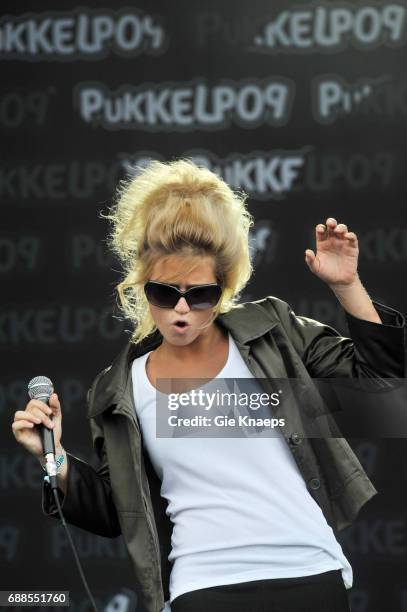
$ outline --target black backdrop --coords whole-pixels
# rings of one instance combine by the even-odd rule
[[[0,126],[2,143],[0,253],[2,292],[0,339],[2,371],[0,388],[1,440],[0,473],[1,508],[0,529],[1,589],[69,589],[74,610],[87,610],[89,606],[61,526],[41,514],[41,469],[36,460],[17,445],[10,430],[14,412],[27,404],[27,381],[41,373],[51,377],[63,405],[63,445],[71,452],[94,463],[85,410],[85,393],[97,372],[109,364],[128,338],[129,323],[118,320],[114,292],[120,269],[105,248],[107,225],[97,214],[110,203],[117,181],[151,158],[167,160],[183,156],[192,157],[223,175],[233,187],[245,190],[256,222],[251,235],[255,272],[242,297],[242,302],[273,294],[289,302],[296,312],[325,322],[347,335],[344,313],[332,292],[310,272],[304,260],[305,248],[315,248],[314,227],[331,215],[358,234],[360,249],[359,275],[372,298],[405,312],[406,308],[405,268],[407,257],[406,189],[405,184],[407,119],[406,24],[407,3],[399,2],[219,2],[105,2],[78,4],[60,0],[57,11],[49,12],[47,2],[3,3],[0,27]],[[379,492],[360,512],[358,520],[339,537],[354,570],[353,612],[407,611],[406,445],[403,439],[350,439],[351,444]],[[110,541],[71,527],[89,583],[101,607],[135,605],[133,575],[121,537]]]

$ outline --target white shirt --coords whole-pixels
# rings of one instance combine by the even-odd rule
[[[265,579],[307,576],[337,569],[341,569],[345,587],[351,588],[353,580],[352,569],[321,509],[310,493],[281,433],[276,429],[272,437],[260,434],[250,437],[156,437],[156,414],[157,398],[167,398],[149,382],[146,372],[147,353],[133,361],[132,368],[134,399],[144,444],[156,472],[162,482],[161,495],[168,500],[167,514],[173,523],[172,548],[168,559],[173,562],[169,586],[171,602],[185,592],[213,586]],[[230,333],[228,361],[216,378],[251,378],[255,390],[265,392],[248,369]]]

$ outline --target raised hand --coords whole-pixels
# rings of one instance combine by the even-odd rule
[[[322,280],[331,286],[350,286],[358,279],[357,268],[359,251],[357,235],[353,232],[349,232],[346,224],[338,224],[334,218],[327,218],[326,225],[320,223],[316,227],[316,254],[310,249],[306,249],[305,254],[305,260],[310,270]]]

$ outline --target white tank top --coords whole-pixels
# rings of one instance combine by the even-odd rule
[[[253,437],[156,437],[156,404],[158,395],[164,397],[150,382],[146,373],[146,363],[149,352],[133,361],[132,368],[134,399],[144,444],[156,473],[162,482],[161,495],[168,500],[167,514],[173,524],[172,549],[168,558],[173,564],[170,579],[170,602],[183,593],[208,587],[263,579],[299,577],[340,569],[346,588],[351,588],[353,580],[352,569],[320,507],[312,497],[281,433],[276,429],[273,437],[262,437],[260,433]],[[259,393],[264,392],[245,364],[230,333],[228,361],[216,378],[251,378]]]

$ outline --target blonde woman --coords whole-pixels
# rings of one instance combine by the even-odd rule
[[[345,310],[351,338],[343,337],[329,325],[295,314],[287,303],[271,294],[255,302],[237,303],[252,273],[248,240],[252,220],[243,195],[232,191],[220,177],[186,159],[167,163],[152,162],[135,177],[120,184],[117,197],[107,217],[112,223],[109,243],[123,265],[123,277],[117,288],[123,315],[132,322],[132,336],[112,364],[97,375],[87,395],[88,415],[99,465],[97,470],[65,450],[61,441],[61,403],[55,393],[50,400],[50,409],[40,401],[31,400],[23,411],[16,411],[12,428],[17,441],[42,461],[41,441],[35,428],[40,422],[54,429],[57,451],[64,459],[57,477],[66,521],[107,538],[122,535],[133,565],[139,602],[136,611],[208,612],[291,611],[346,612],[353,579],[352,569],[335,535],[353,522],[362,506],[377,492],[344,438],[311,440],[298,434],[298,425],[304,406],[299,403],[289,416],[282,405],[269,408],[268,416],[287,417],[274,436],[190,435],[157,436],[158,398],[166,397],[163,379],[172,380],[172,389],[189,394],[198,389],[194,379],[206,379],[215,383],[228,378],[248,379],[254,390],[264,391],[267,378],[299,378],[314,407],[322,403],[312,377],[404,377],[404,317],[398,311],[370,299],[358,278],[358,237],[333,217],[316,226],[316,250],[306,249],[304,258],[311,272],[328,285]],[[58,517],[48,483],[43,481],[43,511],[47,516]]]

